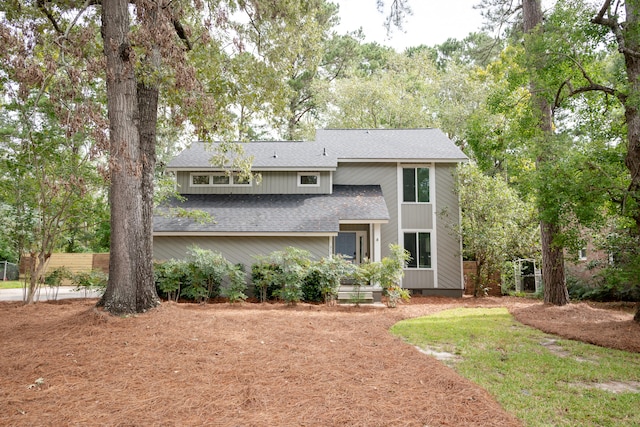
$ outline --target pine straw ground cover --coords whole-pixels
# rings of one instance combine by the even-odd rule
[[[594,336],[625,335],[618,343],[632,343],[640,350],[640,327],[631,322],[631,314],[623,311],[599,310],[581,303],[570,308],[542,307],[538,302],[506,298],[462,299],[421,298],[396,309],[299,305],[293,308],[278,304],[203,305],[166,303],[149,313],[129,318],[112,317],[94,308],[95,300],[73,300],[24,306],[14,303],[0,303],[0,425],[98,425],[121,426],[166,425],[267,426],[517,426],[521,423],[503,410],[486,391],[464,379],[433,357],[427,356],[387,332],[390,326],[401,319],[423,315],[458,306],[508,306],[518,319],[532,322],[548,319],[564,325],[562,329],[577,332],[594,317],[603,329],[587,331]]]

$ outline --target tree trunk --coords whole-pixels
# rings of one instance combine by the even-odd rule
[[[142,200],[142,224],[140,240],[142,255],[138,265],[137,278],[136,307],[139,312],[144,311],[159,304],[159,300],[155,285],[153,271],[153,241],[152,237],[153,219],[153,208],[154,204],[153,195],[154,173],[156,162],[156,139],[157,111],[159,92],[158,87],[149,87],[139,82],[137,89],[138,103],[140,114],[139,134],[142,160],[142,184],[141,188]]]
[[[140,266],[148,255],[142,236],[146,229],[143,223],[143,206],[142,187],[144,170],[138,128],[140,117],[138,108],[134,56],[129,38],[130,24],[127,0],[102,0],[102,32],[107,68],[107,101],[110,137],[110,179],[111,235],[109,281],[106,291],[99,303],[108,311],[114,314],[129,314],[141,311],[137,304],[138,283],[142,274]]]
[[[542,269],[542,274],[544,285],[544,302],[548,304],[563,305],[569,303],[568,292],[565,281],[563,248],[557,245],[557,237],[561,230],[557,225],[543,219],[540,223],[543,262]],[[546,164],[554,160],[548,156],[549,150],[545,149],[546,145],[550,144],[553,136],[551,107],[549,103],[540,92],[539,86],[536,82],[536,75],[544,65],[535,60],[530,73],[530,90],[535,111],[533,113],[538,115],[538,120],[541,137],[539,150],[540,154],[536,160],[536,165]],[[523,0],[523,14],[524,32],[530,35],[542,34],[543,15],[541,5],[541,0]],[[530,56],[534,54],[528,47],[529,43],[525,42],[525,48]],[[538,203],[547,203],[542,199]]]
[[[635,207],[634,217],[636,228],[635,233],[640,234],[640,111],[640,25],[640,0],[626,0],[625,4],[626,12],[626,22],[624,26],[624,41],[626,49],[624,53],[628,85],[628,95],[624,103],[627,128],[627,141],[628,145],[625,163],[631,175],[630,194],[634,201]]]
[[[541,236],[543,260],[542,270],[544,286],[544,304],[564,305],[569,303],[569,297],[568,290],[566,286],[564,270],[564,249],[554,244],[554,237],[559,233],[558,226],[541,221]]]

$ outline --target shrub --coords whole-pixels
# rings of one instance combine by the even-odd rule
[[[256,257],[257,261],[251,266],[251,277],[254,288],[254,293],[259,296],[261,303],[275,298],[275,294],[280,286],[278,279],[281,273],[281,270],[278,264],[273,263],[268,257]]]
[[[353,276],[357,267],[353,264],[349,262],[341,255],[334,255],[323,258],[318,261],[311,263],[307,276],[303,285],[304,300],[314,302],[323,301],[328,304],[332,302],[337,296],[342,279]]]
[[[223,278],[231,271],[232,266],[220,253],[209,250],[202,249],[196,246],[191,246],[188,251],[188,259],[190,263],[192,274],[192,279],[189,285],[182,292],[183,295],[197,300],[203,301],[218,296],[220,292],[220,288]]]
[[[288,247],[281,251],[275,251],[265,257],[258,257],[257,262],[252,265],[252,281],[260,293],[262,302],[271,295],[275,296],[290,304],[294,304],[302,299],[303,294],[302,289],[303,282],[308,273],[311,255],[308,251],[301,249],[292,247]]]
[[[154,264],[154,273],[156,285],[159,294],[166,297],[167,299],[177,301],[181,293],[182,288],[187,286],[191,279],[191,270],[188,263],[183,260],[175,260],[173,259],[165,262]]]
[[[51,287],[58,287],[62,285],[63,280],[71,280],[73,277],[73,275],[69,269],[63,266],[57,268],[50,272],[46,275],[44,280],[44,284]]]
[[[74,275],[71,279],[76,286],[74,290],[78,291],[85,290],[92,290],[101,291],[103,294],[106,289],[108,281],[108,275],[100,270],[93,270],[89,272],[81,272]]]
[[[228,273],[229,282],[228,286],[222,289],[222,295],[228,298],[230,303],[233,303],[246,300],[247,296],[245,293],[247,287],[246,280],[246,274],[244,270],[244,265],[240,264],[230,266]]]

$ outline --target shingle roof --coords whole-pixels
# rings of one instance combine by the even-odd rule
[[[337,165],[337,158],[335,154],[330,155],[316,142],[287,141],[289,142],[258,142],[242,143],[246,156],[253,156],[252,170],[270,169],[278,169],[283,168],[301,170],[335,169]],[[197,142],[169,162],[167,166],[170,169],[209,169],[214,168],[210,160],[214,155],[219,144],[215,143],[209,144]]]
[[[254,142],[242,144],[246,153],[254,158],[252,166],[253,170],[278,169],[314,170],[325,169],[335,169],[339,160],[414,161],[457,162],[468,160],[467,156],[439,129],[330,129],[317,131],[315,141],[307,142]],[[168,169],[214,169],[210,161],[217,145],[212,143],[210,147],[203,143],[195,143],[168,163]]]
[[[340,221],[356,220],[364,222],[371,221],[389,221],[389,215],[380,186],[345,186],[335,185],[331,195],[307,195],[293,194],[271,195],[187,195],[184,202],[170,202],[163,207],[179,207],[187,209],[198,209],[211,214],[216,222],[201,224],[192,219],[160,215],[154,216],[154,233],[187,232],[197,232],[286,233],[338,233]]]
[[[368,159],[454,161],[465,161],[469,159],[440,129],[318,129],[316,133],[316,142],[323,146],[326,146],[329,153],[337,155],[339,159]]]

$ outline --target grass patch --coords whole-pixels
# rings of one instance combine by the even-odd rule
[[[21,281],[1,281],[0,279],[0,289],[5,289],[22,288],[23,286],[23,282]]]
[[[457,372],[488,390],[505,409],[516,416],[528,426],[605,426],[640,425],[640,391],[616,393],[595,388],[597,384],[613,382],[640,382],[640,354],[603,348],[580,342],[561,339],[518,323],[505,308],[460,308],[446,311],[430,316],[402,321],[391,327],[392,333],[421,348],[452,353],[458,356],[449,363]]]

